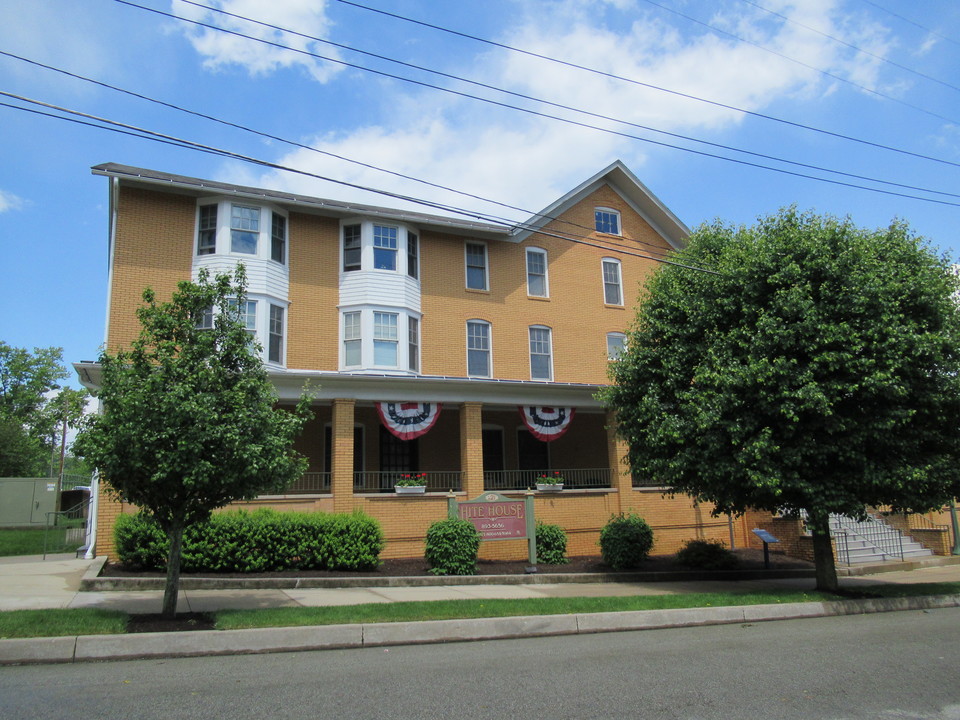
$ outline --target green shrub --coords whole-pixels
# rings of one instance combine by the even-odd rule
[[[601,530],[600,535],[601,552],[604,563],[616,570],[636,568],[646,559],[653,545],[653,531],[643,519],[634,513],[625,514],[614,515]]]
[[[567,563],[566,553],[567,539],[566,533],[560,525],[548,524],[538,521],[536,525],[536,553],[538,562],[555,565]]]
[[[169,549],[169,544],[166,536],[157,523],[149,516],[141,513],[134,515],[122,514],[117,517],[114,528],[114,541],[118,557],[121,562],[135,569],[153,570],[165,568]]]
[[[721,540],[704,540],[696,539],[687,541],[682,549],[677,552],[677,561],[682,565],[693,568],[712,570],[727,570],[736,568],[739,563],[739,559],[734,553],[727,549]]]
[[[438,575],[473,575],[476,571],[476,564],[481,535],[469,521],[458,519],[447,519],[433,523],[429,528],[426,535],[425,558],[430,566],[430,573]]]
[[[286,570],[365,570],[377,567],[384,544],[382,529],[376,520],[364,514],[286,513],[267,508],[251,512],[241,511],[215,514],[207,521],[188,527],[184,534],[181,568],[186,572],[264,572]],[[156,523],[145,514],[119,517],[114,530],[119,561],[137,568],[164,570],[169,547],[167,539]]]

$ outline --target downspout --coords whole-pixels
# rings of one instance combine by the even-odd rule
[[[106,350],[109,336],[112,287],[114,264],[115,238],[117,222],[116,218],[118,202],[119,182],[118,177],[111,177],[109,188],[109,204],[108,253],[108,272],[104,334],[103,346]],[[90,519],[87,530],[87,550],[85,554],[85,559],[94,559],[96,555],[96,545],[99,503],[99,473],[95,470],[93,474],[91,490],[92,498],[91,502]],[[98,412],[102,412],[102,405],[98,402]]]

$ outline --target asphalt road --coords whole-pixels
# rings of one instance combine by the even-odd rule
[[[960,608],[858,616],[580,636],[285,654],[0,668],[0,717],[5,720],[58,718],[223,718],[229,720],[283,718],[516,718],[520,720],[575,718],[806,720],[960,720]]]

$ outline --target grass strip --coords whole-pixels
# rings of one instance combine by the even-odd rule
[[[42,527],[32,528],[4,529],[0,531],[0,557],[31,555],[40,555],[44,553],[46,529]],[[82,543],[66,543],[66,529],[71,526],[65,524],[52,529],[46,539],[47,545],[46,552],[71,552],[76,550]]]
[[[117,634],[125,633],[128,615],[124,612],[91,608],[75,608],[73,609],[54,609],[16,610],[0,612],[0,639],[12,638],[49,637],[84,635]]]
[[[747,593],[692,593],[686,594],[606,597],[576,597],[521,599],[475,599],[384,603],[344,606],[304,607],[288,607],[246,610],[225,610],[216,613],[216,629],[236,629],[314,625],[399,622],[516,616],[635,611],[641,610],[805,602],[835,599],[833,595],[785,590]]]

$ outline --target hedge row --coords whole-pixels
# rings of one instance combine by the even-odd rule
[[[187,528],[184,537],[181,569],[185,572],[260,572],[290,570],[364,570],[376,568],[384,545],[383,531],[376,520],[362,513],[342,514],[279,512],[268,508],[251,512],[242,511],[216,514],[206,521]],[[118,516],[114,532],[119,561],[126,565],[146,570],[165,570],[169,544],[165,534],[148,515],[138,514]]]

